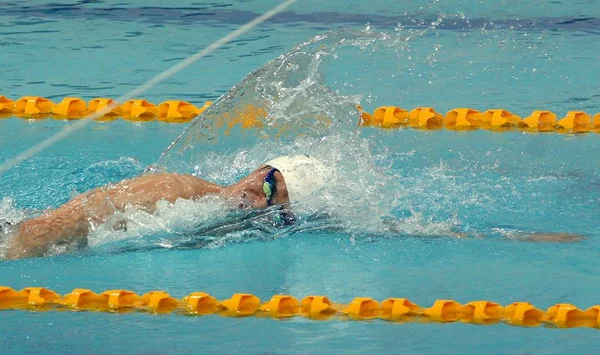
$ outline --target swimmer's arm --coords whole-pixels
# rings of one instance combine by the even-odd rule
[[[158,200],[164,200],[174,203],[178,198],[189,199],[196,198],[209,194],[217,194],[223,191],[221,187],[190,175],[168,174],[152,174],[123,181],[114,185],[109,189],[98,188],[82,194],[55,210],[47,212],[41,216],[24,222],[20,225],[10,244],[6,259],[13,259],[43,256],[54,243],[69,242],[85,239],[90,229],[85,210],[93,211],[93,218],[101,222],[115,210],[123,210],[127,203],[139,209],[143,209],[153,214]],[[106,208],[108,200],[112,208]]]
[[[559,232],[521,232],[517,233],[514,233],[507,237],[512,240],[516,241],[527,242],[556,243],[569,243],[578,242],[587,239],[588,237],[581,235],[569,233]],[[454,234],[455,237],[460,238],[467,238],[469,237],[468,233],[460,232]],[[477,234],[476,237],[481,238],[485,237],[483,235]]]
[[[51,245],[62,242],[69,242],[86,238],[88,231],[88,224],[80,208],[73,208],[73,205],[69,203],[55,210],[47,212],[40,216],[26,221],[20,224],[15,235],[11,240],[7,254],[5,259],[14,259],[43,256],[48,250]]]
[[[534,232],[532,233],[527,233],[516,237],[515,240],[525,241],[532,242],[546,242],[563,243],[567,243],[578,242],[587,239],[587,237],[581,235],[569,233],[555,232]]]

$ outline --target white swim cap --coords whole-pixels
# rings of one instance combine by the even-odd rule
[[[283,175],[287,188],[290,201],[294,202],[299,201],[309,196],[315,191],[326,184],[333,176],[331,169],[317,159],[306,155],[299,155],[295,156],[282,156],[265,163],[279,170]]]

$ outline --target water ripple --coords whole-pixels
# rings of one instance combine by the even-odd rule
[[[58,33],[61,31],[55,30],[35,30],[33,31],[26,31],[6,32],[0,32],[0,35],[13,35],[30,34],[49,33]]]
[[[4,9],[0,15],[43,18],[36,21],[52,21],[47,19],[77,16],[79,18],[127,21],[139,21],[157,24],[168,23],[193,24],[202,22],[207,23],[215,22],[231,25],[239,25],[257,17],[259,13],[251,11],[222,9],[231,4],[214,4],[186,7],[121,7],[130,4],[124,3],[111,7],[86,7],[85,3],[65,5],[61,4],[46,4],[25,6],[11,2],[0,2]],[[600,18],[587,16],[553,17],[494,18],[478,17],[473,18],[452,14],[446,14],[446,20],[440,24],[439,29],[452,30],[493,29],[574,30],[589,31],[595,35],[600,29]],[[329,12],[320,12],[300,13],[288,10],[273,17],[269,22],[290,26],[305,23],[335,25],[363,25],[367,23],[380,27],[395,27],[400,23],[406,28],[424,28],[434,21],[438,20],[439,14],[407,13],[401,15],[391,14],[372,14]]]

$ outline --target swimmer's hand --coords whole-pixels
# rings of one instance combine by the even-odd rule
[[[521,241],[538,242],[568,243],[578,242],[587,239],[588,237],[580,235],[568,233],[554,232],[534,232],[520,235],[513,239]]]

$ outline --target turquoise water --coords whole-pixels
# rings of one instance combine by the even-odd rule
[[[454,299],[462,303],[485,298],[505,305],[523,299],[543,309],[563,301],[585,308],[598,303],[595,258],[600,248],[597,220],[600,191],[597,136],[511,133],[356,129],[356,102],[369,110],[389,103],[409,109],[421,105],[434,106],[440,113],[455,107],[505,108],[526,117],[533,109],[549,109],[562,116],[569,110],[600,111],[596,76],[600,7],[585,1],[526,4],[506,0],[498,9],[478,1],[408,2],[400,6],[388,1],[352,2],[341,5],[299,2],[295,7],[142,96],[156,103],[168,99],[184,99],[198,104],[215,99],[235,86],[229,98],[221,99],[207,115],[217,115],[251,105],[268,108],[271,123],[293,122],[295,129],[278,136],[272,126],[261,131],[272,138],[262,140],[254,132],[206,133],[206,125],[195,124],[159,162],[159,156],[187,125],[119,121],[94,123],[30,161],[0,176],[0,217],[19,220],[28,211],[56,206],[77,192],[139,174],[156,161],[172,170],[192,171],[215,182],[230,183],[261,162],[282,153],[307,152],[325,160],[339,176],[314,199],[297,208],[301,221],[295,229],[273,230],[254,218],[246,228],[217,234],[211,226],[228,221],[229,216],[198,216],[211,206],[175,205],[156,217],[129,215],[133,226],[126,234],[101,229],[91,236],[89,249],[36,259],[0,262],[0,284],[14,287],[43,286],[64,294],[78,286],[98,291],[122,287],[141,293],[161,288],[177,298],[201,290],[223,299],[236,292],[251,292],[264,299],[281,292],[294,295],[323,294],[337,302],[348,302],[355,296],[406,297],[425,307],[437,299]],[[5,311],[0,314],[2,348],[14,352],[50,351],[171,352],[198,349],[208,352],[448,352],[591,352],[596,347],[597,330],[479,326],[467,324],[391,324],[384,322],[317,322],[299,318],[283,321],[253,318],[151,316],[146,314],[44,313]],[[0,93],[14,99],[26,95],[41,95],[55,100],[72,95],[88,99],[99,96],[116,97],[225,34],[276,3],[254,2],[167,5],[161,2],[134,3],[79,2],[75,5],[3,2],[0,29]],[[8,159],[70,123],[59,120],[0,119],[0,159]],[[517,241],[526,232],[569,232],[589,237],[577,243],[549,244]],[[320,115],[332,118],[332,125],[325,130],[313,122]],[[190,229],[188,221],[201,221]]]

